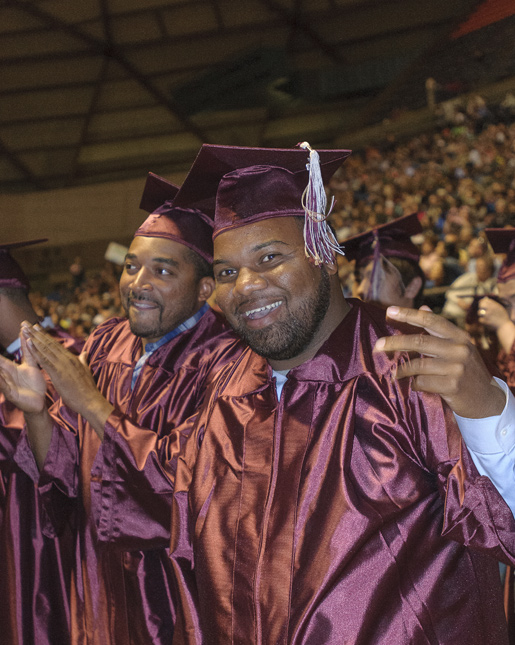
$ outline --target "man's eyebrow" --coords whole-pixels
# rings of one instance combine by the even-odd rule
[[[252,253],[259,251],[269,246],[274,244],[278,244],[286,246],[290,246],[288,243],[282,240],[270,240],[254,246],[250,250],[251,254]],[[226,260],[220,258],[213,261],[213,266],[220,264],[226,264],[226,263],[230,264],[230,262]]]
[[[168,257],[156,257],[152,258],[152,262],[162,264],[166,264],[177,268],[180,267],[180,263],[172,258]],[[132,253],[127,253],[124,260],[136,260],[138,256]]]

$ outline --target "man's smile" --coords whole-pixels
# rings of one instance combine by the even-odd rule
[[[272,311],[278,308],[283,302],[283,300],[277,300],[275,302],[241,312],[245,317],[252,320],[264,318],[266,316]]]
[[[137,310],[142,311],[159,308],[159,305],[155,302],[151,300],[145,299],[141,299],[131,298],[129,302],[129,306]]]

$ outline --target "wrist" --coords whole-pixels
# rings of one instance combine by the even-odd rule
[[[84,410],[81,414],[95,430],[99,436],[103,433],[103,429],[108,419],[114,408],[105,398],[101,396],[95,398]]]
[[[24,416],[27,421],[36,421],[45,417],[46,417],[47,411],[47,409],[45,405],[41,410],[28,412],[26,411],[23,412]]]
[[[489,391],[488,406],[485,406],[484,412],[487,414],[482,414],[482,417],[499,416],[503,412],[506,402],[506,394],[502,388],[492,378]]]

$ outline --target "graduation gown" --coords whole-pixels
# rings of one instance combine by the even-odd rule
[[[97,538],[98,528],[94,512],[94,497],[102,487],[101,471],[97,455],[101,442],[94,430],[79,416],[72,413],[59,400],[53,411],[56,421],[47,458],[39,478],[39,490],[48,520],[45,532],[59,531],[70,512],[77,526],[77,539],[71,603],[71,643],[92,645],[171,644],[175,619],[173,571],[169,557],[170,503],[158,497],[152,501],[158,530],[145,544],[145,550],[139,550],[139,540],[117,548],[104,548]],[[130,429],[137,440],[144,427],[154,437],[163,437],[194,413],[202,401],[207,386],[221,366],[241,352],[242,345],[219,315],[210,309],[192,329],[183,332],[153,352],[144,364],[131,391],[131,381],[135,364],[141,353],[141,340],[131,333],[128,320],[113,319],[100,326],[89,338],[85,348],[90,368],[99,389],[115,408],[107,423],[109,427]],[[18,459],[31,462],[26,443],[19,446]],[[138,499],[146,501],[149,490],[144,487],[138,491]],[[135,514],[126,521],[138,523]],[[147,535],[144,523],[138,529]],[[130,508],[125,507],[124,512],[131,514]]]
[[[515,523],[511,512],[488,478],[479,475],[463,444],[452,413],[438,396],[412,391],[409,378],[399,382],[392,378],[399,357],[371,354],[376,339],[393,332],[386,324],[383,311],[351,300],[351,310],[313,359],[291,370],[279,401],[269,364],[250,350],[220,372],[195,422],[157,443],[149,435],[137,442],[128,430],[109,429],[103,445],[105,456],[101,514],[102,539],[113,544],[136,532],[123,508],[137,505],[134,474],[159,496],[166,496],[166,479],[173,490],[171,554],[180,601],[173,643],[336,645],[501,645],[507,643],[497,560],[512,561],[515,550]],[[137,512],[142,523],[146,510],[141,503]]]
[[[0,645],[66,645],[69,641],[69,591],[73,558],[73,536],[69,526],[64,527],[60,537],[46,537],[41,530],[41,511],[34,482],[15,462],[13,458],[24,423],[23,413],[1,397],[0,403],[0,604],[2,608],[0,624]],[[72,337],[63,330],[49,327],[46,332],[76,354],[80,353],[84,342]]]

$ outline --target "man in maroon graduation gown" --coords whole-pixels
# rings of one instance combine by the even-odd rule
[[[0,602],[3,617],[0,630],[0,643],[5,645],[26,644],[50,645],[69,642],[69,590],[71,575],[73,541],[69,526],[58,539],[43,536],[40,524],[40,512],[34,483],[14,462],[13,457],[24,422],[23,414],[0,395],[0,588]],[[26,320],[33,324],[38,323],[45,329],[45,333],[55,338],[66,347],[78,354],[84,343],[54,325],[49,317],[40,321],[29,300],[30,282],[21,267],[11,254],[12,249],[24,247],[47,240],[32,240],[0,246],[0,343],[5,355],[19,362],[21,358],[19,332],[22,321]]]
[[[437,335],[386,338],[385,349],[393,339],[411,349],[424,345],[433,358],[421,361],[374,351],[375,342],[395,332],[379,308],[343,299],[334,264],[316,244],[310,259],[305,255],[300,202],[307,179],[302,152],[253,151],[204,146],[189,176],[195,185],[195,172],[219,181],[215,219],[215,270],[218,303],[232,325],[251,346],[234,364],[223,369],[210,391],[186,443],[173,435],[160,443],[133,445],[121,432],[108,431],[102,449],[118,453],[118,468],[103,496],[102,516],[109,517],[121,499],[119,491],[137,464],[140,474],[168,473],[174,484],[171,554],[182,599],[174,643],[266,643],[498,645],[507,641],[495,558],[513,554],[515,526],[511,512],[489,480],[479,476],[463,444],[450,408],[436,395],[417,390],[446,390],[446,400],[459,415],[477,417],[500,414],[506,395],[491,380],[463,332],[428,312],[398,312],[397,319],[409,318]],[[321,153],[322,176],[326,180],[346,155],[337,151]],[[308,242],[325,235],[308,223]],[[117,541],[117,535],[106,530],[103,539]]]
[[[167,478],[173,490],[171,556],[180,602],[173,643],[303,644],[492,645],[507,642],[495,559],[513,556],[515,528],[512,513],[488,478],[480,477],[463,445],[451,410],[475,418],[501,413],[506,395],[492,381],[462,331],[428,312],[389,310],[392,317],[425,327],[434,335],[398,337],[379,308],[342,298],[330,241],[323,249],[317,242],[328,238],[316,214],[323,209],[306,196],[311,221],[306,226],[310,258],[305,257],[301,199],[307,180],[305,152],[250,150],[204,146],[193,168],[205,179],[218,182],[215,231],[215,271],[218,303],[234,327],[252,347],[218,374],[195,421],[159,440],[148,430],[135,439],[122,427],[106,424],[102,447],[102,490],[95,489],[101,540],[114,544],[140,531],[124,508],[145,516],[144,501],[126,493],[136,483],[163,496]],[[340,151],[321,152],[322,176],[326,181],[346,155]],[[53,368],[42,338],[28,329],[40,359]],[[432,356],[421,361],[398,351],[418,349]],[[393,359],[373,347],[398,350]],[[448,407],[439,396],[419,390],[443,391]]]
[[[241,352],[241,343],[219,315],[210,310],[206,302],[215,286],[212,277],[212,220],[198,211],[174,208],[172,201],[177,189],[161,178],[150,174],[142,201],[142,208],[153,212],[137,231],[128,253],[120,283],[121,292],[128,319],[113,319],[100,326],[89,338],[81,359],[87,363],[94,381],[70,356],[71,369],[79,372],[81,380],[79,415],[66,407],[67,391],[58,388],[64,398],[55,405],[55,423],[50,437],[31,439],[42,473],[33,472],[51,520],[46,530],[58,528],[72,504],[78,535],[72,595],[72,643],[105,644],[169,644],[173,638],[175,584],[168,552],[170,533],[170,494],[148,496],[148,486],[135,482],[135,507],[141,498],[155,525],[138,525],[138,516],[134,514],[131,521],[146,536],[145,551],[139,550],[139,542],[128,539],[117,549],[103,549],[96,534],[103,529],[95,522],[91,498],[104,484],[97,454],[104,430],[109,428],[131,436],[137,443],[143,428],[161,438],[198,409],[206,387],[218,369]],[[27,445],[19,445],[18,457],[30,466]],[[153,486],[160,486],[157,472]]]

